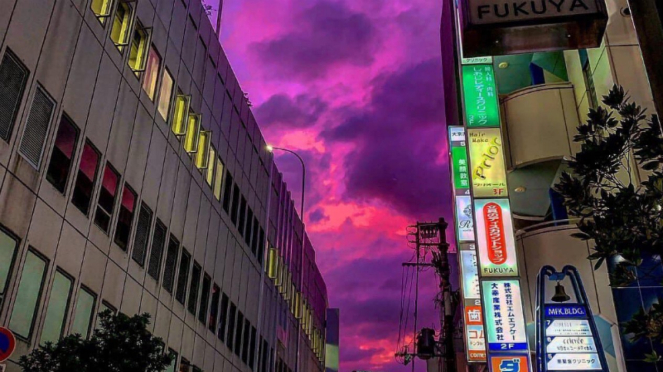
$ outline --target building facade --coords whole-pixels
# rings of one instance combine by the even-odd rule
[[[148,312],[151,316],[150,330],[178,357],[168,371],[256,371],[260,372],[323,371],[327,289],[315,262],[315,253],[285,185],[221,46],[199,0],[0,0],[0,209],[0,325],[11,329],[17,337],[17,351],[7,362],[8,372],[18,371],[17,359],[40,344],[77,332],[87,338],[98,324],[98,312],[108,309],[129,315]]]
[[[489,65],[494,74],[498,98],[509,197],[522,279],[521,283],[530,345],[535,345],[534,328],[537,274],[543,265],[551,265],[559,269],[569,264],[577,267],[582,277],[600,334],[610,371],[662,371],[662,364],[644,362],[645,355],[663,351],[661,347],[645,340],[634,342],[622,330],[621,325],[641,309],[648,310],[662,295],[663,267],[660,256],[646,257],[637,273],[638,281],[625,288],[611,288],[606,264],[596,271],[587,257],[593,252],[591,242],[583,242],[571,236],[578,231],[572,216],[568,215],[553,187],[567,168],[566,162],[581,149],[573,140],[579,124],[586,121],[589,109],[602,105],[601,99],[615,84],[623,86],[633,101],[645,107],[649,114],[655,113],[655,104],[627,0],[606,0],[609,19],[601,44],[598,48],[499,56],[493,56],[482,63]],[[442,55],[444,68],[446,118],[449,125],[463,124],[463,80],[458,72],[462,63],[458,44],[443,45]],[[457,40],[455,23],[456,10],[452,2],[445,2],[441,31],[442,37]],[[646,178],[646,173],[633,161],[631,178],[637,183]],[[459,369],[474,368],[463,362]]]

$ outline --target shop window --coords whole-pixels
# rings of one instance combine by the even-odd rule
[[[179,243],[175,237],[171,235],[168,246],[164,271],[163,282],[163,287],[167,292],[172,294],[173,289],[174,285],[175,273],[177,263],[177,259],[179,251]]]
[[[212,290],[212,294],[211,307],[207,323],[208,328],[211,332],[216,333],[218,323],[218,319],[221,293],[220,287],[216,284],[214,284]]]
[[[95,215],[95,224],[105,232],[108,233],[112,216],[113,214],[116,196],[119,184],[119,175],[110,163],[106,163],[102,179],[102,183]]]
[[[133,244],[132,259],[142,267],[144,266],[145,262],[148,245],[149,237],[153,214],[150,208],[145,203],[141,203],[141,205]]]
[[[184,138],[184,148],[186,152],[190,154],[198,152],[198,148],[201,130],[201,115],[190,112],[188,116],[188,122],[186,132]]]
[[[184,305],[185,303],[187,291],[187,286],[189,274],[189,267],[191,263],[191,255],[183,248],[181,256],[178,276],[176,294],[175,298],[180,304]]]
[[[212,132],[203,130],[204,131],[200,131],[199,141],[197,147],[197,151],[195,155],[195,164],[198,169],[202,170],[206,170],[210,167],[210,163],[209,159],[210,155],[211,137]],[[207,172],[204,172],[206,180],[207,178]],[[213,161],[211,167],[213,173]]]
[[[189,292],[189,296],[187,306],[188,311],[195,316],[196,312],[198,297],[200,286],[201,272],[202,270],[200,265],[196,262],[194,262],[192,273],[192,278],[190,283]]]
[[[247,204],[246,200],[244,196],[241,196],[241,201],[239,209],[239,218],[238,222],[237,227],[241,236],[242,236],[243,238],[244,234],[246,215],[246,210]]]
[[[3,300],[7,289],[15,258],[17,245],[18,243],[16,239],[0,227],[0,309],[2,308]]]
[[[57,342],[62,337],[67,313],[69,300],[71,295],[71,290],[73,286],[73,279],[68,275],[58,269],[55,273],[54,279],[46,308],[46,314],[40,340],[40,345],[49,342]]]
[[[78,140],[79,130],[66,115],[63,115],[57,132],[49,166],[47,172],[46,178],[60,193],[64,194],[71,168],[73,158]]]
[[[125,182],[121,200],[118,220],[116,228],[114,242],[121,248],[126,251],[130,236],[133,219],[135,212],[135,210],[137,195],[129,185]],[[142,259],[144,264],[144,256],[145,252],[144,250]],[[150,215],[151,217],[151,210]],[[148,230],[149,232],[149,225]]]
[[[219,319],[218,326],[217,336],[220,341],[224,342],[226,334],[226,329],[228,313],[229,301],[229,297],[224,293],[223,293],[221,302],[220,313]]]
[[[172,122],[171,127],[172,132],[177,136],[183,136],[186,134],[188,121],[190,103],[191,101],[191,96],[185,95],[179,90],[175,99],[175,103]]]
[[[25,259],[17,293],[9,323],[9,328],[13,331],[16,336],[27,340],[31,338],[32,333],[34,326],[34,321],[38,307],[43,287],[47,266],[47,261],[30,248]]]
[[[161,85],[159,91],[158,111],[162,118],[167,122],[169,117],[173,91],[174,83],[173,77],[170,73],[167,68],[164,68]]]
[[[110,17],[113,5],[113,0],[92,0],[90,5],[91,9],[101,24],[105,25],[106,20]]]
[[[233,178],[231,173],[227,169],[226,176],[224,182],[224,189],[223,200],[222,204],[224,211],[228,214],[230,214],[231,198],[232,194],[233,182]]]
[[[238,310],[238,314],[237,316],[235,332],[234,349],[235,354],[239,357],[241,356],[241,349],[242,333],[244,325],[244,316],[242,312]]]
[[[223,180],[224,169],[224,165],[220,157],[216,159],[216,170],[213,189],[214,189],[214,195],[218,202],[221,200],[221,195]]]
[[[96,294],[83,286],[80,288],[74,315],[74,319],[71,330],[71,334],[80,334],[82,338],[87,339],[89,335],[96,301]]]
[[[235,330],[235,319],[237,310],[235,304],[231,302],[230,305],[230,311],[228,315],[227,334],[226,344],[228,348],[232,351],[233,350],[233,346]]]
[[[157,219],[152,239],[152,246],[148,266],[148,274],[154,279],[158,281],[160,276],[161,266],[163,254],[167,231],[166,227],[161,220]]]
[[[148,46],[150,45],[150,31],[146,29],[138,22],[137,22],[132,36],[128,61],[129,66],[134,73],[136,77],[140,77],[141,73],[145,71],[147,66],[149,50]]]
[[[5,141],[9,141],[26,85],[29,72],[20,60],[7,48],[4,56],[0,65],[0,138]]]
[[[120,1],[115,12],[110,37],[113,42],[120,52],[123,52],[124,48],[131,42],[131,31],[133,28],[133,8],[129,5],[128,1]]]
[[[161,62],[161,58],[153,44],[149,50],[142,87],[147,94],[150,100],[154,101],[156,93],[156,88],[157,88]]]
[[[89,213],[91,198],[95,185],[96,174],[98,169],[100,156],[98,152],[88,140],[85,145],[82,152],[80,163],[72,198],[72,202],[81,212],[87,216]]]
[[[30,109],[21,140],[19,151],[26,161],[38,170],[40,167],[45,142],[48,131],[55,109],[55,102],[40,85],[36,90]]]
[[[205,172],[205,179],[208,185],[214,190],[214,176],[216,161],[216,151],[214,147],[210,145],[207,158],[208,158],[207,163],[207,168]]]
[[[201,323],[206,324],[207,313],[209,301],[209,296],[211,284],[211,278],[209,275],[205,274],[203,278],[202,290],[198,312],[198,319]]]

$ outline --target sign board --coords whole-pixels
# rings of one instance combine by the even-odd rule
[[[461,265],[463,292],[464,299],[480,299],[480,286],[478,272],[476,252],[475,250],[460,250],[461,261]]]
[[[469,166],[467,154],[465,131],[464,127],[459,127],[449,126],[449,141],[450,145],[453,183],[453,187],[456,195],[469,195],[470,182],[469,171]]]
[[[0,362],[4,362],[6,360],[11,356],[15,349],[16,345],[16,340],[13,334],[9,329],[0,326]]]
[[[500,127],[500,118],[498,104],[498,98],[493,67],[490,63],[489,65],[462,65],[462,72],[463,95],[465,108],[465,117],[467,128],[484,127]]]
[[[472,216],[472,200],[470,196],[456,196],[455,198],[456,216],[455,214],[456,221],[457,235],[459,242],[474,241],[474,224]]]
[[[526,325],[522,305],[522,295],[519,280],[506,280],[486,280],[482,281],[482,292],[485,309],[486,328],[488,345],[490,351],[528,351],[527,340]]]
[[[493,57],[491,56],[467,58],[465,58],[461,56],[461,62],[463,65],[476,64],[492,64],[493,62]],[[462,51],[461,49],[461,53],[462,55]]]
[[[543,21],[552,22],[556,19],[575,17],[581,17],[598,13],[600,9],[597,1],[591,0],[537,0],[517,2],[506,0],[467,0],[466,4],[469,8],[470,20],[471,25],[480,25],[501,24],[506,23],[513,24],[530,22],[535,21],[539,22]]]
[[[491,355],[489,364],[490,372],[529,372],[530,370],[528,356],[526,355],[510,355],[498,354],[496,355]]]
[[[464,314],[466,341],[466,346],[468,362],[486,362],[486,354],[485,337],[483,319],[482,309],[480,300],[465,300],[464,307]]]
[[[491,197],[508,197],[506,168],[505,166],[501,136],[501,132],[499,128],[482,128],[480,129],[469,129],[468,134],[473,194],[474,198]]]
[[[508,199],[481,199],[475,201],[476,228],[477,232],[480,273],[481,277],[512,276],[518,276],[518,269],[513,229],[512,224],[510,207]]]

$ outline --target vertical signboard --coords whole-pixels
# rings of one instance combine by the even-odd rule
[[[482,291],[485,308],[486,316],[487,332],[488,350],[493,351],[527,351],[527,342],[526,325],[522,305],[522,300],[519,280],[484,280],[482,283]]]
[[[500,127],[500,121],[498,103],[498,99],[493,68],[492,65],[463,65],[462,68],[463,93],[465,105],[465,117],[467,128],[482,127]]]
[[[468,129],[469,148],[471,163],[473,197],[477,198],[488,197],[508,197],[508,190],[506,186],[506,169],[504,159],[501,137],[501,132],[499,128]]]
[[[476,229],[477,233],[480,268],[480,275],[484,277],[509,276],[518,276],[518,270],[514,236],[512,224],[512,218],[508,199],[477,199],[475,202],[475,208],[477,227]]]

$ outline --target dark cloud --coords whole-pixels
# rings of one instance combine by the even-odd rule
[[[444,213],[449,213],[448,207],[451,196],[447,164],[437,164],[436,160],[446,148],[446,127],[443,122],[441,62],[436,58],[395,73],[380,76],[374,80],[372,100],[364,110],[348,117],[344,123],[322,133],[323,138],[332,141],[353,142],[358,146],[345,158],[346,174],[346,197],[350,199],[379,199],[388,203],[404,214],[419,219],[440,217]]]
[[[319,208],[317,208],[308,214],[308,216],[309,222],[314,223],[314,224],[323,221],[327,221],[331,218],[324,213],[323,209]]]
[[[264,126],[270,126],[274,125],[289,128],[304,128],[309,127],[315,124],[320,114],[326,110],[328,105],[323,101],[318,98],[302,94],[292,98],[284,94],[277,94],[272,96],[265,102],[255,109],[254,113],[259,122]]]
[[[293,21],[296,26],[292,31],[278,38],[252,44],[249,50],[259,59],[260,63],[273,68],[272,73],[276,78],[295,78],[303,80],[310,80],[324,77],[332,66],[339,64],[346,64],[362,66],[370,65],[373,60],[373,53],[377,47],[377,36],[375,28],[368,17],[364,14],[351,11],[344,2],[320,1],[295,16]]]
[[[343,362],[348,363],[364,361],[370,360],[374,355],[379,354],[381,350],[376,348],[363,349],[355,348],[342,348],[341,346],[340,353]]]

